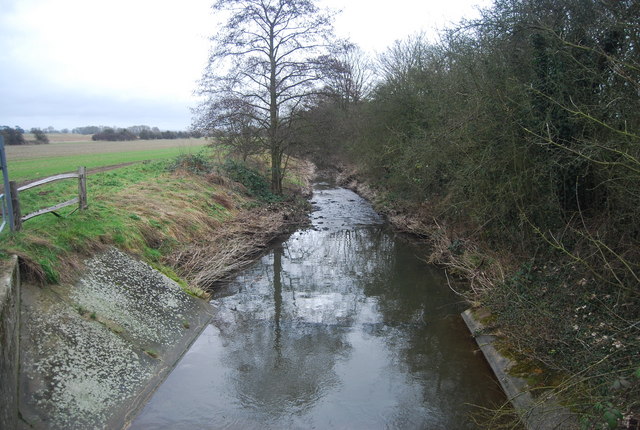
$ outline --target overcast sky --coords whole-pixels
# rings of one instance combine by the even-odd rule
[[[142,124],[173,130],[187,130],[192,122],[190,108],[197,104],[193,91],[206,63],[209,46],[208,37],[215,33],[216,21],[210,7],[212,0],[116,0],[102,1],[80,0],[0,0],[0,125],[17,126],[27,129],[34,127],[71,128],[88,125],[103,125],[123,127]],[[336,21],[336,33],[353,41],[372,54],[381,53],[395,41],[421,31],[435,39],[437,32],[464,17],[475,17],[477,6],[487,7],[491,0],[321,0],[320,4],[342,10]]]

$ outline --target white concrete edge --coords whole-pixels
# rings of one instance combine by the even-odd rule
[[[494,345],[497,339],[495,335],[485,333],[485,326],[473,316],[472,309],[468,309],[461,314],[464,321],[498,380],[508,399],[516,410],[527,429],[532,430],[554,430],[558,429],[569,430],[579,428],[577,416],[560,405],[549,396],[544,395],[536,399],[532,396],[527,381],[521,378],[510,375],[509,370],[515,363],[500,353]]]

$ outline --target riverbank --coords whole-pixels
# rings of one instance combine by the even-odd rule
[[[261,163],[257,160],[249,167],[229,161],[214,161],[210,154],[185,154],[172,161],[145,163],[90,175],[88,183],[89,209],[56,217],[48,215],[29,220],[22,231],[5,236],[0,244],[0,259],[8,259],[10,255],[18,255],[22,272],[27,281],[42,285],[74,282],[82,270],[82,260],[109,247],[115,247],[144,261],[179,283],[192,294],[201,295],[216,281],[241,267],[274,238],[299,222],[303,222],[309,209],[303,196],[307,195],[314,167],[309,163],[298,161],[292,164],[285,184],[288,198],[277,198],[269,193],[267,181],[260,175]],[[60,201],[73,192],[74,183],[56,183],[39,192],[25,192],[20,195],[24,213]]]
[[[143,263],[114,248],[83,261],[85,268],[79,280],[73,284],[52,285],[43,288],[27,283],[20,285],[20,328],[18,406],[19,425],[8,427],[19,429],[124,429],[179,359],[210,321],[213,311],[208,303],[185,293],[178,284]]]
[[[192,296],[207,298],[215,283],[247,264],[276,237],[305,221],[309,206],[302,197],[308,193],[313,165],[296,160],[286,181],[288,197],[271,196],[260,173],[260,164],[215,163],[202,153],[183,155],[170,162],[147,163],[92,175],[89,179],[89,210],[58,217],[41,217],[27,223],[21,232],[4,236],[0,251],[3,256],[18,255],[23,282],[20,294],[14,294],[21,286],[5,289],[12,295],[2,304],[3,359],[2,364],[3,408],[1,422],[13,427],[19,415],[19,428],[119,428],[124,427],[206,325],[212,314],[209,304]],[[43,205],[69,191],[65,184],[58,184],[35,195],[21,195],[26,206]],[[5,338],[4,333],[19,333],[19,348],[15,336]],[[18,390],[13,369],[20,367]],[[4,268],[15,268],[15,260],[7,260]],[[19,413],[12,405],[19,403]]]
[[[454,222],[436,209],[446,207],[446,200],[415,203],[399,200],[382,188],[374,188],[354,168],[345,168],[339,174],[341,183],[368,198],[396,229],[422,237],[431,244],[431,253],[424,258],[447,269],[449,287],[465,298],[473,308],[488,310],[488,316],[482,319],[486,332],[497,339],[495,344],[500,353],[515,363],[509,367],[509,375],[523,380],[533,400],[551,396],[577,414],[582,428],[636,428],[639,412],[640,364],[637,360],[640,340],[634,328],[638,322],[630,308],[638,291],[614,294],[607,291],[597,273],[584,266],[581,261],[551,246],[547,249],[541,248],[533,255],[515,252],[510,248],[486,240],[482,227],[469,220],[465,223]],[[521,421],[523,415],[499,409],[492,419],[501,419],[509,414],[514,422]]]

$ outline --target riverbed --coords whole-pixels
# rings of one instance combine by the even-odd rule
[[[394,233],[365,200],[349,190],[319,182],[314,189],[312,227],[300,230],[273,246],[268,253],[219,289],[210,304],[214,307],[214,318],[131,425],[135,429],[475,429],[472,413],[504,403],[504,395],[460,317],[465,304],[448,288],[444,272],[420,259],[428,252],[424,246]]]

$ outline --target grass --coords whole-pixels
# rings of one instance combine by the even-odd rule
[[[155,350],[151,349],[145,349],[144,352],[151,357],[155,359],[156,359],[159,357],[159,353]]]
[[[109,246],[115,246],[146,261],[155,268],[180,284],[187,293],[202,297],[215,281],[244,265],[294,218],[294,213],[306,209],[294,200],[279,203],[277,207],[270,207],[267,202],[249,195],[246,187],[223,175],[225,170],[211,161],[212,149],[207,149],[195,154],[182,154],[175,158],[131,165],[114,170],[89,175],[87,183],[89,209],[76,212],[72,206],[60,210],[60,218],[47,214],[25,221],[22,231],[16,233],[4,232],[0,245],[0,259],[16,253],[21,259],[21,266],[25,277],[42,284],[72,282],[81,270],[81,260]],[[22,192],[20,196],[23,215],[77,196],[77,180],[65,180]]]
[[[162,255],[147,245],[145,238],[145,231],[156,226],[160,229],[181,219],[178,215],[169,222],[162,218],[170,207],[181,204],[180,197],[186,194],[197,195],[192,200],[207,202],[206,193],[213,190],[201,183],[198,191],[182,177],[167,172],[168,160],[136,164],[115,170],[88,175],[88,194],[89,210],[74,212],[73,206],[60,210],[61,218],[48,214],[26,221],[21,232],[12,234],[4,233],[5,237],[0,245],[0,254],[17,253],[32,276],[42,282],[51,283],[61,282],[61,273],[67,273],[65,265],[74,265],[72,258],[64,264],[65,257],[73,255],[87,255],[109,243],[136,254],[156,260]],[[65,180],[21,192],[20,197],[23,215],[77,196],[77,180]],[[46,164],[42,170],[58,173],[71,163],[78,163],[83,157],[65,157]],[[130,152],[122,154],[106,154],[117,158],[100,158],[100,164],[116,161],[125,162],[133,161],[140,153]],[[180,152],[180,147],[171,150],[153,151],[157,155],[168,156]],[[148,213],[140,208],[151,207],[155,204],[164,206],[164,210],[157,210],[155,214]],[[150,151],[145,151],[143,155],[148,156]]]
[[[110,153],[97,152],[90,154],[58,156],[44,158],[35,158],[12,160],[8,161],[8,169],[11,180],[20,182],[50,176],[61,173],[75,171],[80,166],[84,166],[89,169],[97,167],[149,160],[156,160],[169,159],[187,152],[200,150],[205,146],[202,145],[187,148],[178,145],[174,147]]]

